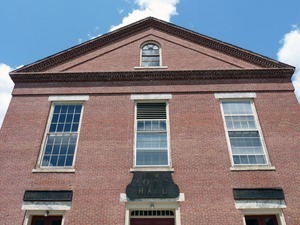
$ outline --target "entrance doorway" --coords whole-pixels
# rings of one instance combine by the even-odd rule
[[[247,225],[278,225],[277,220],[275,215],[259,215],[257,216],[245,216],[246,224]]]
[[[174,212],[171,210],[135,210],[131,212],[130,221],[130,225],[175,225],[175,221]]]
[[[42,216],[33,216],[32,219],[31,225],[61,225],[62,221],[62,216],[46,216],[48,217]]]

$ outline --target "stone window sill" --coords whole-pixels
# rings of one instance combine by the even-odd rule
[[[134,69],[138,70],[142,70],[157,69],[168,69],[168,66],[135,66]]]
[[[33,169],[32,172],[35,173],[74,173],[75,171],[75,169],[73,168],[35,168],[37,169]]]
[[[142,171],[145,172],[150,171],[148,172],[157,171],[174,171],[174,168],[166,167],[152,167],[154,168],[150,167],[134,167],[136,168],[132,168],[131,167],[130,172]]]
[[[233,171],[274,171],[276,170],[274,166],[267,165],[263,165],[261,166],[236,166],[230,167],[230,170]]]

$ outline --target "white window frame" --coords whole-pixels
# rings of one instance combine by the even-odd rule
[[[77,152],[79,136],[80,136],[81,125],[82,123],[82,118],[84,110],[84,101],[88,101],[90,97],[86,95],[82,96],[68,96],[64,95],[62,96],[49,96],[48,102],[49,100],[51,103],[51,108],[48,117],[47,125],[45,131],[43,139],[41,146],[36,168],[33,169],[32,172],[75,172],[75,164]],[[56,104],[79,104],[82,106],[81,113],[79,121],[76,144],[75,146],[74,153],[73,162],[72,166],[66,166],[48,167],[44,167],[41,165],[42,163],[47,138],[49,129],[50,129],[51,121],[53,116],[54,108]]]
[[[130,99],[134,101],[134,131],[133,152],[133,169],[130,169],[130,171],[174,171],[172,167],[171,153],[170,129],[169,108],[169,100],[172,99],[172,94],[163,93],[159,93],[155,94],[132,94]],[[166,103],[166,122],[167,134],[168,156],[168,165],[159,166],[153,165],[136,165],[136,153],[137,131],[137,122],[136,118],[137,114],[137,103],[156,103],[158,102],[162,102]]]
[[[162,64],[161,50],[161,46],[158,42],[154,41],[146,41],[148,42],[144,42],[140,47],[140,66],[143,67],[160,67]],[[142,54],[143,50],[142,50],[144,46],[148,45],[151,44],[158,46],[159,50],[159,65],[157,66],[143,66],[142,63],[143,63],[142,58],[143,55]]]
[[[134,158],[133,167],[136,168],[169,168],[172,166],[171,159],[171,155],[170,150],[171,152],[170,141],[170,134],[169,115],[169,105],[168,101],[164,100],[155,100],[153,101],[149,100],[147,101],[135,101],[135,107],[134,129]],[[167,146],[167,150],[168,164],[166,165],[136,165],[137,151],[137,147],[136,149],[137,143],[137,104],[140,103],[166,103],[166,120]]]
[[[253,99],[254,98],[256,98],[256,93],[215,93],[215,98],[220,100],[220,105],[223,122],[226,138],[228,148],[230,157],[231,166],[230,170],[234,171],[245,170],[275,170],[275,167],[271,165],[267,149],[263,135],[255,106]],[[266,164],[234,164],[232,151],[232,147],[230,141],[229,135],[225,119],[225,117],[222,105],[223,102],[243,102],[244,101],[250,102],[257,128],[262,146],[266,161]]]
[[[139,65],[140,65],[139,67],[135,67],[136,69],[143,68],[166,68],[168,67],[163,67],[162,64],[162,50],[161,46],[158,42],[154,41],[147,41],[143,43],[142,43],[140,47],[140,61]],[[149,45],[147,44],[153,44],[158,46],[159,50],[159,65],[157,66],[143,66],[142,63],[143,62],[142,59],[142,50],[145,45]]]

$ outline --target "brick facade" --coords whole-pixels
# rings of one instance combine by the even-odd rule
[[[1,153],[0,174],[0,220],[2,225],[23,224],[26,216],[26,211],[22,210],[24,191],[29,190],[73,190],[73,197],[70,210],[64,211],[64,225],[79,224],[125,224],[126,203],[120,201],[120,194],[125,192],[126,186],[131,182],[134,152],[134,102],[131,98],[131,94],[173,94],[169,100],[170,146],[174,182],[180,187],[180,193],[184,193],[185,199],[180,204],[181,225],[206,224],[243,224],[243,216],[240,209],[236,209],[233,188],[279,188],[283,189],[286,208],[281,209],[287,225],[300,225],[300,174],[299,170],[300,110],[289,79],[278,75],[278,79],[258,78],[225,79],[211,78],[199,80],[180,79],[128,81],[67,82],[46,82],[17,82],[8,111],[0,132],[0,149]],[[43,73],[51,75],[51,73],[66,73],[108,71],[137,71],[133,68],[139,65],[139,47],[144,41],[153,40],[161,44],[162,52],[162,65],[175,73],[179,70],[233,70],[264,69],[250,61],[242,60],[230,55],[155,29],[147,29],[120,41],[107,44],[104,47],[46,69]],[[275,170],[253,170],[237,171],[231,170],[230,154],[228,148],[219,100],[215,98],[215,93],[248,93],[257,93],[254,102],[270,161]],[[41,149],[51,107],[49,97],[54,95],[89,95],[89,100],[82,103],[84,107],[74,167],[76,172],[39,172],[35,171]],[[11,74],[12,78],[27,75],[22,69]],[[281,65],[292,71],[291,66]],[[173,26],[168,23],[163,26]]]

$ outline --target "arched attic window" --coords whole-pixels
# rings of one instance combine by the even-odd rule
[[[158,44],[151,42],[149,42],[141,46],[141,66],[146,67],[150,67],[159,66],[161,65],[160,61],[160,48]]]

